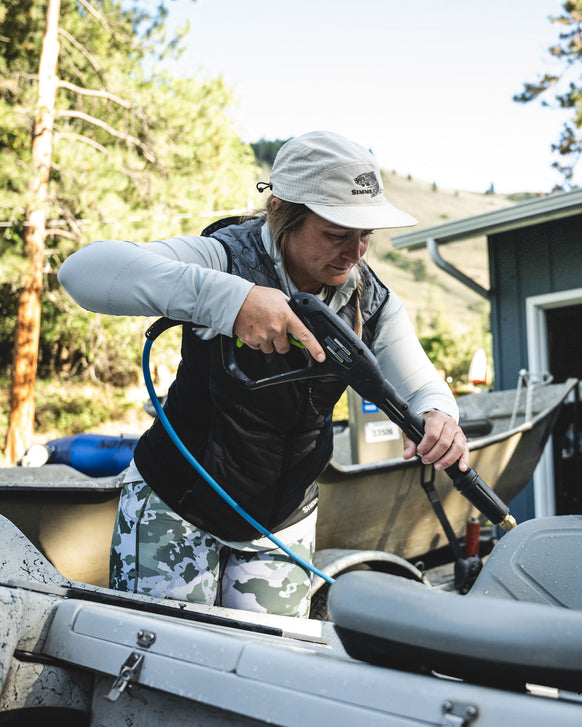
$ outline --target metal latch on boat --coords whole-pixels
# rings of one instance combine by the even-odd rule
[[[156,638],[156,633],[143,629],[141,629],[137,635],[137,645],[142,648],[149,648],[155,642]]]
[[[139,675],[143,663],[144,655],[136,652],[131,652],[130,656],[126,660],[120,670],[119,674],[106,697],[109,701],[116,701],[122,693],[129,685],[132,682],[136,681]]]
[[[446,700],[442,705],[442,709],[443,717],[441,723],[441,727],[468,727],[479,717],[479,710],[475,705],[464,703],[456,703],[450,700]]]

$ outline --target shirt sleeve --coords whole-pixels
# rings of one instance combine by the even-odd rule
[[[109,240],[93,242],[78,250],[63,263],[58,274],[59,281],[76,302],[89,311],[113,315],[142,316],[161,316],[210,328],[219,333],[231,336],[234,320],[254,283],[228,273],[228,258],[220,242],[212,238],[189,236],[145,243]]]
[[[372,348],[385,377],[401,397],[405,399],[417,414],[433,409],[437,409],[458,420],[459,412],[453,394],[424,351],[417,337],[416,333],[402,302],[395,293],[391,291],[389,299],[382,309],[378,323]]]

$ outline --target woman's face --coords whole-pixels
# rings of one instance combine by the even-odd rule
[[[337,287],[345,282],[351,270],[365,253],[369,244],[372,230],[360,230],[341,227],[325,220],[314,213],[310,213],[300,228],[289,235],[286,241],[285,263],[290,277],[301,292],[317,293],[324,284]]]

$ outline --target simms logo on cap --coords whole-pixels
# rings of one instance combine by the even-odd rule
[[[377,196],[381,191],[380,184],[374,172],[367,172],[355,177],[354,182],[364,189],[352,189],[351,191],[352,195],[358,195],[365,194],[370,195],[373,197]]]

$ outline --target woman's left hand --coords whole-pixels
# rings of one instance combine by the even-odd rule
[[[423,464],[433,464],[436,470],[442,470],[458,461],[461,471],[466,471],[469,466],[469,450],[466,438],[462,430],[453,418],[442,412],[436,410],[423,413],[422,417],[425,421],[425,431],[421,442],[417,445],[403,433],[404,452],[403,459],[411,459],[414,455],[419,455]]]

